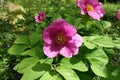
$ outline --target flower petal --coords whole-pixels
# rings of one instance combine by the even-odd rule
[[[58,51],[60,50],[56,50],[60,48],[57,48],[51,45],[44,43],[44,45],[43,49],[44,53],[47,57],[52,58],[56,57],[58,55]]]
[[[71,38],[73,39],[68,42],[76,45],[76,47],[80,47],[82,45],[83,41],[82,37],[78,34],[77,34],[73,37]]]
[[[39,16],[35,16],[34,18],[36,22],[40,22],[39,18],[37,17]]]
[[[72,57],[72,53],[71,53],[70,49],[65,46],[66,47],[61,48],[60,53],[61,55],[68,58]]]
[[[94,5],[98,3],[98,0],[86,0],[86,4]]]
[[[117,15],[118,20],[120,20],[120,10],[118,10]]]

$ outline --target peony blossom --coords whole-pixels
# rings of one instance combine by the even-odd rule
[[[77,6],[81,9],[81,14],[83,15],[87,13],[88,15],[94,19],[99,20],[100,20],[100,19],[105,13],[104,9],[102,8],[102,4],[97,2],[99,1],[97,0],[77,0],[76,2]]]
[[[118,10],[117,17],[119,21],[120,19],[120,10]]]
[[[44,12],[40,12],[37,14],[39,15],[34,17],[36,22],[40,22],[44,20],[46,17]]]
[[[74,55],[78,54],[79,47],[81,46],[83,41],[82,42],[82,38],[78,33],[77,35],[77,31],[75,27],[69,24],[63,19],[57,19],[46,28],[44,30],[42,35],[44,43],[43,50],[45,55],[50,58],[53,58],[60,54],[61,55],[68,58],[72,57]]]

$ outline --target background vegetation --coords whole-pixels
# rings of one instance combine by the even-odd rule
[[[71,24],[73,23],[74,25],[74,22],[70,22],[70,19],[73,19],[68,16],[74,16],[74,18],[81,17],[80,13],[78,9],[75,5],[75,0],[36,0],[10,0],[6,1],[0,3],[0,80],[18,80],[20,79],[22,75],[13,70],[13,67],[23,59],[23,57],[19,56],[14,56],[7,53],[8,49],[10,48],[17,36],[22,35],[28,35],[34,31],[41,32],[40,29],[41,28],[45,28],[42,26],[47,26],[50,22],[58,18],[66,18]],[[112,26],[106,29],[99,31],[98,32],[97,28],[91,29],[91,32],[86,29],[85,31],[83,28],[83,32],[86,32],[86,34],[81,31],[80,34],[83,35],[91,35],[95,33],[96,34],[104,35],[108,35],[112,37],[114,39],[119,39],[120,37],[120,23],[116,17],[117,11],[119,8],[120,10],[120,4],[119,0],[114,1],[112,0],[107,0],[107,4],[106,2],[105,4],[103,0],[99,0],[102,1],[104,3],[103,5],[106,12],[106,14],[103,18],[103,20],[111,22]],[[113,64],[113,66],[117,66],[120,67],[120,49],[114,49],[115,50],[108,49],[108,50],[111,54],[108,55],[110,59],[109,64]],[[14,12],[14,18],[12,18],[11,15],[12,13],[7,8],[5,5],[9,2],[8,1],[12,2],[17,3],[23,6],[25,10],[26,11],[22,10],[19,12],[15,13]],[[48,24],[44,24],[44,22],[41,26],[39,23],[35,23],[34,18],[38,11],[45,11],[47,16],[46,20],[44,21]],[[17,17],[17,15],[22,15],[22,17]],[[15,18],[16,18],[15,20],[13,19]],[[120,44],[120,39],[119,42]],[[96,80],[98,79],[97,77]],[[95,26],[94,24],[93,26]],[[118,47],[120,48],[120,46]],[[113,80],[112,78],[111,80]],[[88,28],[89,30],[89,27]],[[81,29],[82,31],[82,28]],[[91,33],[92,31],[92,34]]]

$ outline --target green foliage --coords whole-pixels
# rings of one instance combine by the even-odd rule
[[[76,73],[71,69],[70,68],[66,68],[63,66],[59,66],[58,68],[57,66],[57,70],[56,68],[57,72],[59,72],[65,79],[66,80],[80,80]]]
[[[99,80],[118,80],[120,79],[119,75],[120,75],[119,61],[120,57],[119,55],[120,43],[119,33],[118,33],[120,29],[119,23],[120,22],[116,23],[117,21],[115,17],[116,11],[119,7],[117,4],[116,7],[110,7],[111,10],[109,10],[108,4],[104,4],[105,9],[108,14],[103,17],[103,20],[99,21],[92,20],[89,16],[81,16],[79,10],[75,5],[75,0],[24,0],[13,0],[15,1],[10,0],[15,3],[7,2],[9,3],[5,2],[4,8],[0,8],[1,12],[0,17],[0,24],[1,28],[0,37],[0,71],[0,79],[5,80],[14,80],[18,79],[25,80]],[[78,55],[75,56],[71,58],[64,58],[61,56],[59,56],[53,59],[46,58],[46,56],[44,56],[43,49],[42,33],[43,29],[49,25],[53,20],[57,19],[58,18],[63,18],[69,23],[73,25],[77,28],[78,32],[83,38],[84,43],[83,44],[80,48]],[[4,78],[7,77],[1,78],[6,67],[12,69],[15,65],[14,70],[23,75],[19,78],[13,76],[17,73],[13,73],[11,76],[12,71],[5,74],[9,74],[10,78]],[[46,14],[46,18],[43,22],[39,23],[35,23],[34,18],[34,16],[40,11],[44,11]],[[117,58],[118,62],[113,60]],[[9,56],[14,55],[14,58]],[[14,8],[10,7],[14,6]],[[12,63],[12,67],[10,67],[11,65]],[[9,52],[10,55],[8,55]],[[7,52],[8,49],[8,53]]]
[[[69,68],[74,69],[79,71],[86,72],[88,69],[84,63],[82,63],[84,62],[79,60],[81,59],[74,57],[70,59],[66,58],[63,58],[61,61],[61,65],[66,67]]]
[[[111,38],[106,36],[86,36],[88,37],[83,37],[84,43],[86,47],[90,49],[94,49],[96,47],[100,46],[101,47],[105,47],[110,48],[114,47],[114,44]]]
[[[105,67],[108,62],[108,58],[106,54],[105,54],[103,50],[98,49],[98,50],[93,51],[85,57],[90,61],[90,66],[92,70],[95,74],[99,76],[107,78],[105,77],[107,77],[107,73],[105,69],[107,69]]]

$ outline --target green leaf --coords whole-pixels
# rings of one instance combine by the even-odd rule
[[[39,46],[41,45],[37,44],[36,45],[29,49],[23,52],[21,55],[28,55],[34,57],[38,57],[38,58],[43,56],[43,49]]]
[[[76,18],[68,17],[70,18],[66,18],[67,22],[75,26],[76,27],[78,27],[80,22],[81,18]]]
[[[112,25],[110,22],[106,21],[100,21],[100,22],[104,28],[104,29],[107,28],[111,27]]]
[[[84,42],[85,46],[89,48],[90,49],[95,49],[93,48],[97,47],[97,45],[101,47],[108,47],[109,48],[114,47],[114,45],[112,39],[112,38],[105,36],[85,36],[87,37],[83,37]]]
[[[41,35],[35,32],[35,33],[32,34],[29,39],[30,39],[30,43],[31,45],[35,45],[39,40],[40,42],[41,36]]]
[[[93,48],[97,47],[97,45],[91,42],[84,37],[83,39],[84,43],[84,45],[89,49],[95,49]]]
[[[120,78],[119,74],[120,76],[120,67],[117,67],[112,73],[112,75],[116,77],[119,76]]]
[[[24,36],[20,36],[15,40],[14,44],[22,44],[29,45],[30,44],[29,41],[28,37]]]
[[[103,77],[107,77],[108,76],[107,73],[106,67],[105,67],[108,62],[108,58],[106,54],[105,54],[103,50],[99,49],[98,49],[96,50],[95,50],[88,54],[86,57],[90,62],[91,65],[90,66],[93,72],[97,75]]]
[[[45,74],[46,71],[35,71],[31,69],[30,69],[26,71],[22,77],[21,80],[34,80],[38,78],[44,74]]]
[[[14,67],[14,70],[17,70],[18,72],[23,74],[22,78],[20,79],[23,80],[34,80],[38,78],[50,70],[51,70],[50,62],[51,64],[53,60],[54,59],[41,59],[40,62],[37,58],[31,57],[30,58],[26,58],[19,63],[19,64]]]
[[[44,63],[40,63],[40,62],[36,64],[32,69],[35,71],[47,71],[51,70],[51,68],[50,64]]]
[[[98,46],[107,47],[114,47],[114,45],[112,41],[112,38],[103,36],[98,36],[100,37],[95,37],[97,38],[92,41],[92,42],[98,45]]]
[[[47,72],[39,79],[42,80],[62,80],[62,79],[57,73],[56,75],[49,72]]]
[[[120,49],[120,38],[116,38],[118,39],[114,40],[114,44],[115,48],[116,48]]]
[[[80,80],[78,76],[73,70],[69,68],[65,68],[64,66],[58,66],[56,69],[58,73],[60,73],[65,79],[66,80]]]
[[[12,45],[12,47],[8,50],[8,54],[9,53],[13,55],[19,55],[27,49],[29,47],[26,45],[14,45],[16,44]]]
[[[77,75],[79,76],[81,80],[93,80],[93,76],[95,76],[91,73],[90,72],[91,71],[85,72],[83,72],[85,73],[81,72],[76,73],[81,75]]]
[[[20,73],[25,73],[25,72],[30,70],[33,66],[35,66],[36,63],[40,61],[38,59],[33,57],[28,57],[30,58],[26,58],[24,59],[18,64],[14,67],[14,70],[16,70]]]
[[[63,58],[61,61],[61,65],[67,67],[67,68],[76,69],[76,70],[84,72],[88,70],[88,69],[84,63],[79,59],[75,57],[70,58],[72,59],[68,58]]]

